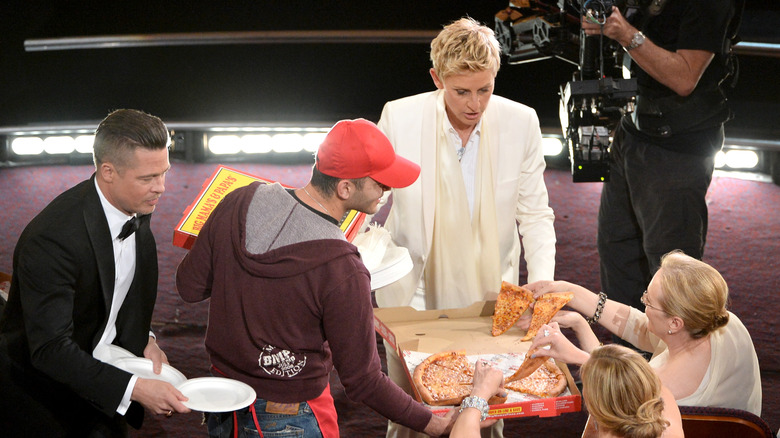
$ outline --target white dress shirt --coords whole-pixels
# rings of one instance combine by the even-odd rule
[[[126,297],[134,277],[136,262],[136,233],[134,233],[122,241],[117,238],[127,220],[133,217],[126,215],[108,202],[97,184],[97,179],[95,183],[113,240],[113,246],[115,266],[115,275],[114,288],[108,321],[104,332],[93,352],[94,357],[105,362],[107,358],[111,358],[108,347],[116,337],[116,322],[119,311]],[[139,376],[133,375],[129,383],[122,400],[116,412],[124,416],[131,403],[130,397]]]
[[[472,132],[465,146],[462,147],[462,140],[457,132],[452,125],[447,117],[444,117],[444,127],[447,133],[446,139],[453,147],[460,158],[462,174],[465,185],[470,214],[473,218],[474,197],[476,170],[478,159],[478,153],[481,131],[482,120],[479,121]]]

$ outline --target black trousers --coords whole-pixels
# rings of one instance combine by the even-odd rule
[[[671,151],[654,144],[657,139],[648,141],[620,128],[616,132],[611,151],[610,180],[603,186],[598,217],[598,244],[602,290],[612,299],[643,310],[640,299],[660,263],[660,256],[679,248],[686,254],[699,259],[703,256],[708,224],[706,194],[711,181],[714,168],[714,155],[704,156]],[[712,129],[699,140],[708,143],[710,150],[719,150],[723,143],[724,136],[722,127],[712,136]]]

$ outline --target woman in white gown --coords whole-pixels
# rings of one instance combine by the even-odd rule
[[[568,363],[581,364],[587,360],[590,351],[600,344],[588,324],[597,322],[616,335],[642,350],[653,353],[650,364],[656,371],[665,387],[669,388],[680,406],[710,406],[732,408],[748,411],[760,416],[762,395],[758,359],[749,333],[737,316],[727,310],[728,288],[724,279],[714,268],[703,262],[676,251],[664,256],[659,269],[642,298],[646,308],[644,312],[609,299],[603,294],[596,294],[580,286],[560,281],[541,281],[526,285],[537,297],[545,293],[565,291],[574,291],[574,297],[568,306],[579,312],[560,311],[549,326],[544,327],[550,336],[537,336],[530,348],[551,344],[550,350],[542,349],[539,354],[553,357]],[[560,333],[560,326],[574,329],[580,343],[579,349]],[[581,314],[594,315],[585,319]],[[523,326],[528,321],[521,321],[518,325]]]

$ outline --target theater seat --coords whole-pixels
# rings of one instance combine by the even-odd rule
[[[680,406],[684,433],[686,438],[713,437],[754,438],[776,438],[767,423],[753,413],[736,409],[712,407]]]

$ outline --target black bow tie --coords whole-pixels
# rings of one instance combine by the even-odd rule
[[[136,231],[138,230],[140,224],[136,216],[134,216],[124,224],[120,233],[117,238],[120,240],[123,240],[132,235]]]

